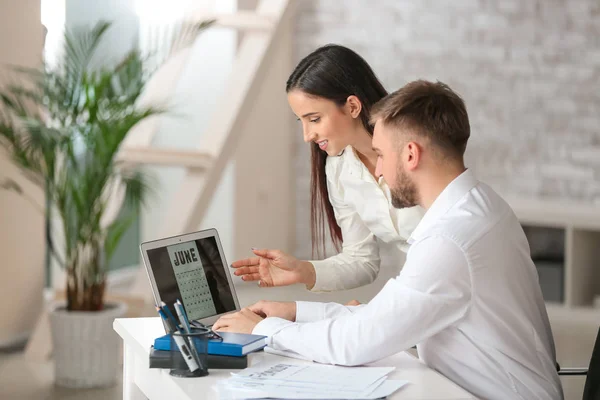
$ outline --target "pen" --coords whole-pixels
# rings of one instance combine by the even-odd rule
[[[173,334],[174,331],[170,331],[174,341],[178,347],[182,356],[191,372],[196,371],[199,367],[194,358],[188,349],[185,342],[184,338]],[[156,309],[161,318],[164,320],[171,330],[171,323],[161,308],[157,306]]]
[[[182,304],[179,299],[173,304],[177,315],[186,334],[191,334],[191,328],[184,309]],[[190,346],[190,350],[195,353],[200,364],[202,364],[202,361],[197,351],[197,349],[194,343],[194,339],[191,335],[188,342]]]
[[[183,306],[179,299],[177,299],[177,300],[174,304],[175,309],[182,326],[187,334],[191,333],[191,328],[183,307]]]
[[[174,329],[180,332],[182,331],[179,329],[177,321],[164,301],[161,301],[161,303],[160,307],[168,318],[172,323],[174,327]]]
[[[174,327],[172,321],[168,319],[168,318],[165,314],[162,308],[158,306],[155,306],[156,309],[159,315],[162,319],[167,330],[167,333],[172,334],[175,330],[176,332],[176,327]]]

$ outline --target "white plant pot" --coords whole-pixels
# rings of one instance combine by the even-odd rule
[[[105,304],[105,310],[98,312],[67,312],[64,302],[55,304],[50,314],[51,330],[53,346],[53,355],[55,363],[55,383],[60,386],[75,388],[106,387],[114,385],[116,381],[120,355],[121,341],[112,326],[115,318],[122,317],[128,308],[124,303]]]

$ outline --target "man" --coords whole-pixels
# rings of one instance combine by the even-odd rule
[[[463,157],[470,134],[468,115],[462,99],[443,83],[415,81],[383,99],[374,107],[372,121],[375,125],[373,147],[379,156],[375,175],[382,176],[390,186],[393,205],[399,208],[420,205],[428,211],[409,239],[411,246],[401,274],[388,282],[377,296],[366,305],[358,306],[304,302],[288,303],[261,302],[238,313],[222,317],[213,327],[218,330],[266,334],[272,347],[296,352],[318,362],[346,365],[358,365],[371,362],[417,345],[419,357],[427,364],[478,397],[489,399],[563,399],[562,389],[555,367],[555,347],[535,267],[530,257],[527,240],[516,217],[508,205],[491,188],[477,181],[472,172],[465,168]]]

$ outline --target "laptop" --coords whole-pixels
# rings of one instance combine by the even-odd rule
[[[240,310],[239,303],[228,265],[225,258],[217,230],[212,229],[141,243],[140,248],[145,268],[149,278],[156,304],[166,303],[170,311],[175,315],[174,303],[178,298],[182,303],[190,323],[195,326],[211,327],[224,314]]]

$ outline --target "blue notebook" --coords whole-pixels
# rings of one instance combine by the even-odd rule
[[[266,336],[224,332],[218,332],[223,339],[223,342],[211,339],[208,343],[208,354],[219,355],[234,356],[241,357],[253,351],[260,350],[266,346]],[[169,335],[164,335],[154,340],[154,349],[167,351],[171,350],[171,341]]]

